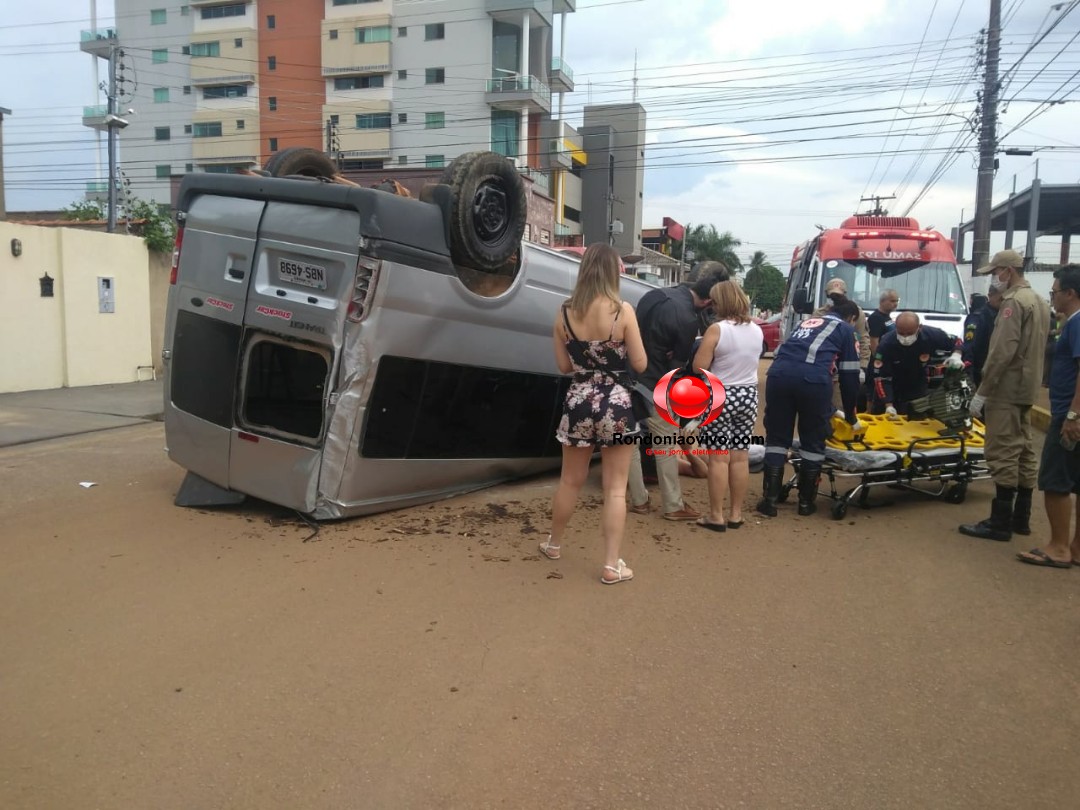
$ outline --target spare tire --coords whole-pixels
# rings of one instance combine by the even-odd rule
[[[519,249],[527,218],[527,205],[524,184],[514,164],[502,155],[488,151],[468,153],[457,158],[444,171],[441,182],[450,187],[452,193],[449,228],[451,259],[457,264],[489,272],[501,270]]]
[[[319,178],[331,178],[339,172],[334,163],[324,152],[308,147],[289,147],[273,155],[263,168],[273,177],[283,177],[291,175],[296,175]]]

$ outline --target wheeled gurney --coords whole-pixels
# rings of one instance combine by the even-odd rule
[[[870,489],[882,486],[913,491],[952,503],[963,503],[969,482],[990,478],[989,472],[984,462],[984,427],[978,420],[972,420],[970,429],[956,429],[932,418],[912,420],[905,417],[864,415],[858,417],[866,427],[866,432],[856,437],[844,420],[837,419],[833,421],[834,434],[827,444],[821,475],[828,483],[828,492],[819,490],[819,494],[832,500],[831,513],[834,520],[844,518],[852,501],[864,508],[889,505],[869,503]],[[779,499],[782,503],[796,485],[801,461],[796,452],[790,460],[795,472],[783,485]],[[845,481],[856,483],[852,488],[841,491]]]

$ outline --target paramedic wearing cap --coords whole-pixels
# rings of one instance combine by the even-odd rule
[[[976,389],[981,383],[983,366],[988,353],[990,338],[993,332],[996,316],[1002,300],[1002,291],[994,281],[990,286],[985,302],[982,307],[969,314],[965,320],[962,358],[970,373]]]
[[[959,526],[960,533],[973,537],[1003,541],[1011,540],[1012,533],[1031,534],[1029,525],[1032,491],[1037,482],[1038,467],[1033,447],[1030,410],[1040,390],[1045,347],[1050,321],[1049,307],[1031,288],[1023,273],[1023,259],[1015,250],[1004,250],[995,254],[988,265],[977,270],[979,274],[993,273],[999,286],[1005,288],[982,373],[981,383],[971,403],[971,415],[983,418],[986,428],[985,459],[996,487],[990,517],[978,523]]]
[[[928,367],[940,362],[940,356],[952,352],[945,364],[948,368],[963,369],[963,362],[961,358],[962,342],[938,328],[920,324],[918,314],[903,311],[896,319],[895,328],[882,337],[870,368],[871,387],[875,413],[909,415],[909,402],[926,395],[928,386]]]

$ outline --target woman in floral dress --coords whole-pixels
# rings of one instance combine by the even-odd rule
[[[540,545],[540,552],[550,559],[559,559],[562,537],[588,473],[591,457],[600,447],[604,498],[601,523],[605,544],[605,562],[600,581],[613,585],[633,578],[633,572],[619,556],[626,518],[626,491],[631,454],[638,451],[634,443],[615,444],[614,436],[633,437],[639,433],[632,409],[626,374],[628,366],[639,373],[645,369],[647,360],[633,307],[619,298],[620,259],[618,253],[606,244],[594,244],[587,249],[580,264],[576,286],[570,298],[560,309],[554,324],[555,363],[563,374],[573,374],[556,435],[564,450],[560,482],[553,501],[552,530],[548,540]]]

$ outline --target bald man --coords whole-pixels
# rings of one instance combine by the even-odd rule
[[[909,415],[909,403],[913,400],[925,396],[928,388],[928,369],[946,359],[950,368],[962,368],[962,341],[935,327],[921,324],[918,315],[912,312],[903,312],[897,317],[894,329],[884,335],[880,340],[870,368],[873,397],[873,413]]]

